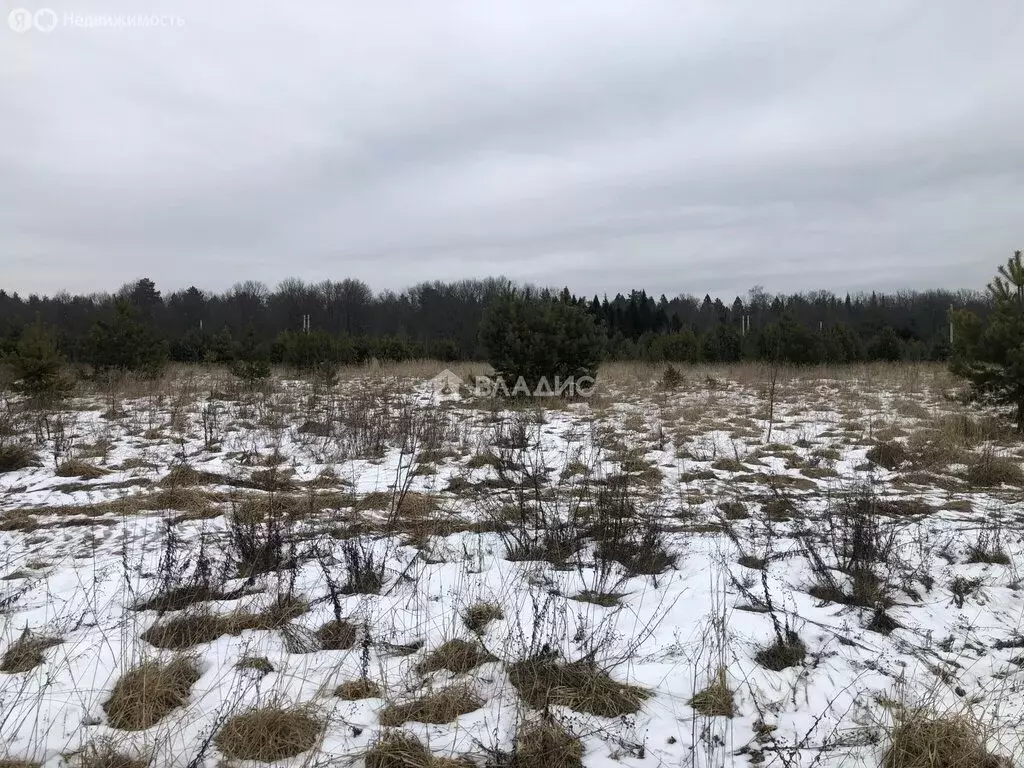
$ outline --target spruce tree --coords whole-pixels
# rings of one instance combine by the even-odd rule
[[[1005,265],[1001,265],[996,276],[987,287],[994,304],[992,313],[984,320],[969,310],[952,310],[951,315],[954,332],[953,354],[951,361],[951,370],[966,377],[970,381],[974,395],[979,401],[1013,409],[1018,430],[1024,432],[1024,265],[1021,251],[1017,250]]]

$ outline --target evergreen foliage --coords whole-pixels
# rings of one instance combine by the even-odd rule
[[[571,378],[594,377],[603,352],[602,336],[593,318],[581,307],[566,298],[555,300],[545,296],[533,296],[520,292],[511,291],[494,301],[485,313],[481,322],[480,335],[496,377],[500,377],[511,390],[521,377],[532,393],[544,378],[551,388]]]
[[[1017,250],[1005,265],[1000,265],[997,275],[988,286],[995,307],[986,320],[965,309],[953,310],[951,314],[955,331],[951,368],[969,379],[975,396],[981,401],[1011,408],[1014,412],[1018,430],[1024,431],[1024,265],[1021,251]]]

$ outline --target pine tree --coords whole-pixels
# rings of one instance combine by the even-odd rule
[[[532,393],[543,378],[550,388],[571,378],[594,377],[603,352],[603,336],[591,315],[579,306],[543,298],[530,298],[517,293],[509,293],[492,302],[484,314],[480,330],[481,340],[487,352],[489,363],[511,392],[521,377]]]
[[[974,395],[979,401],[1013,408],[1018,430],[1024,432],[1024,265],[1021,251],[1017,250],[1005,265],[1000,265],[997,275],[987,287],[994,302],[993,312],[985,321],[969,310],[952,310],[951,317],[954,329],[954,341],[951,365],[953,371],[966,377],[971,383]]]
[[[233,360],[230,366],[232,373],[250,387],[254,386],[259,382],[269,378],[271,372],[268,351],[257,337],[253,328],[249,327],[235,351]]]
[[[90,341],[93,365],[99,370],[129,370],[154,375],[161,370],[167,359],[167,347],[148,326],[140,322],[137,311],[124,300],[117,300],[112,319],[97,321],[91,330]]]
[[[72,387],[72,380],[64,374],[64,357],[60,352],[53,334],[41,324],[40,320],[24,330],[17,344],[11,361],[13,365],[16,378],[14,385],[15,391],[23,395],[36,405],[50,405],[66,396]]]

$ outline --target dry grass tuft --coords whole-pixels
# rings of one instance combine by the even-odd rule
[[[332,620],[319,628],[315,634],[322,650],[346,650],[352,648],[356,641],[358,630],[357,625],[344,620]]]
[[[989,752],[980,734],[978,724],[964,716],[943,716],[923,710],[909,710],[900,713],[890,735],[890,745],[881,763],[884,768],[1012,768],[1013,763],[1008,759]]]
[[[214,587],[201,584],[196,584],[173,589],[161,594],[156,595],[135,605],[133,610],[162,612],[183,610],[194,604],[209,601],[226,599],[222,592]]]
[[[308,751],[316,746],[324,730],[324,722],[308,706],[288,709],[273,706],[252,709],[229,719],[214,738],[214,743],[223,754],[231,759],[273,762],[296,756]]]
[[[427,747],[416,737],[410,734],[394,732],[384,732],[364,755],[366,768],[431,768],[434,762],[434,758]]]
[[[902,443],[891,441],[877,444],[867,451],[866,458],[873,463],[890,470],[895,470],[905,462],[908,458],[908,453],[906,448]]]
[[[454,639],[444,643],[430,653],[426,657],[416,668],[421,675],[444,669],[459,674],[467,672],[482,664],[495,658],[477,644],[458,639]]]
[[[459,716],[479,709],[485,701],[469,685],[458,685],[441,689],[406,703],[388,705],[379,715],[381,726],[398,726],[410,721],[434,724],[442,724],[454,722]]]
[[[795,632],[788,630],[785,639],[776,639],[773,643],[762,648],[755,654],[755,660],[762,666],[769,670],[778,671],[801,664],[806,656],[806,646]]]
[[[393,510],[397,515],[408,518],[417,518],[428,514],[437,508],[437,499],[431,495],[414,491],[410,491],[403,494],[375,491],[366,494],[355,503],[355,510]]]
[[[993,449],[984,449],[969,465],[964,478],[973,486],[991,487],[1005,484],[1010,485],[1019,485],[1024,484],[1024,472],[1018,459],[998,455]]]
[[[381,698],[383,694],[381,687],[375,682],[365,678],[359,678],[341,684],[334,690],[334,695],[342,699],[351,701],[372,698]]]
[[[477,634],[482,634],[490,622],[503,619],[504,613],[501,607],[497,603],[483,602],[478,602],[468,607],[462,616],[464,625],[471,631]]]
[[[187,704],[192,686],[200,679],[200,673],[196,660],[189,658],[178,658],[165,665],[155,661],[145,663],[123,675],[115,685],[110,698],[104,705],[110,725],[115,728],[133,731],[142,730],[153,726],[173,710]]]
[[[236,663],[235,668],[241,670],[252,670],[262,675],[266,675],[275,671],[275,669],[270,661],[266,657],[260,656],[245,656]]]
[[[11,443],[4,445],[0,445],[0,473],[12,472],[22,469],[39,466],[39,462],[35,452],[28,446],[18,443]]]
[[[559,724],[552,722],[535,722],[523,724],[517,732],[513,757],[513,765],[517,768],[582,768],[582,760],[583,750],[582,743]]]
[[[57,469],[55,475],[62,477],[74,477],[88,480],[97,479],[106,475],[108,471],[84,461],[76,459],[70,459],[61,463]]]
[[[511,664],[508,671],[510,681],[526,704],[536,709],[545,710],[552,705],[565,706],[576,711],[604,717],[616,717],[637,712],[651,693],[646,689],[615,681],[604,671],[592,664],[582,661],[565,664],[546,659],[528,659]]]
[[[0,660],[0,671],[7,673],[19,673],[28,672],[43,663],[45,650],[61,643],[60,639],[35,634],[26,629],[18,639],[18,640],[11,644]]]
[[[0,768],[41,768],[42,764],[43,763],[26,761],[10,758],[6,758],[0,757]]]
[[[366,768],[471,768],[475,764],[464,758],[438,757],[432,754],[426,746],[416,737],[411,734],[396,732],[384,732],[364,754]]]
[[[293,619],[308,610],[308,604],[302,600],[282,597],[261,613],[242,611],[222,615],[212,614],[206,611],[174,617],[168,621],[155,624],[142,634],[141,638],[158,648],[182,649],[213,641],[224,635],[238,635],[245,630],[270,630],[281,629]]]
[[[73,764],[78,768],[148,768],[150,761],[142,756],[132,756],[118,750],[114,744],[106,741],[101,741],[86,746],[78,755]]]
[[[706,688],[694,695],[690,701],[690,706],[699,713],[706,716],[718,716],[733,717],[735,713],[734,693],[728,686],[725,667],[719,667],[716,672],[714,678]]]
[[[159,485],[166,487],[189,487],[219,482],[223,479],[213,473],[202,472],[184,464],[180,464],[171,468],[166,476],[161,479]]]

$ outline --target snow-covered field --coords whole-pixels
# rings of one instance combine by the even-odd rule
[[[0,654],[0,734],[0,763],[113,765],[89,749],[99,744],[153,766],[247,764],[230,732],[235,715],[276,708],[308,717],[314,743],[296,756],[274,755],[274,766],[358,761],[390,729],[415,734],[435,756],[506,766],[524,722],[555,722],[581,741],[586,766],[880,765],[894,720],[922,705],[942,715],[967,713],[994,752],[1021,755],[1024,594],[1021,590],[1022,444],[998,423],[954,399],[955,382],[939,367],[878,367],[797,373],[756,367],[681,369],[682,381],[665,387],[662,368],[610,366],[591,400],[567,404],[547,400],[516,406],[433,392],[421,383],[436,370],[423,369],[348,371],[338,384],[278,378],[261,391],[243,391],[223,373],[184,369],[159,382],[83,392],[59,412],[35,413],[9,401],[0,422],[0,446],[28,445],[38,465],[0,473]],[[128,726],[145,702],[112,699],[117,681],[146,662],[194,664],[179,701]],[[450,715],[423,715],[403,705],[441,691],[458,700]],[[351,700],[336,689],[355,680],[371,695]]]

